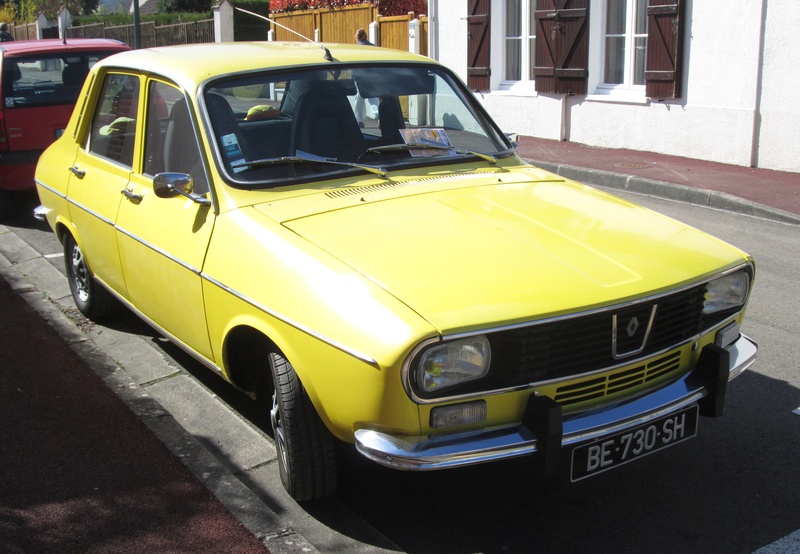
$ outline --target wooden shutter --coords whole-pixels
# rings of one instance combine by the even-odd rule
[[[648,34],[646,66],[645,70],[646,92],[647,97],[661,100],[669,98],[679,98],[681,94],[681,50],[682,35],[681,0],[649,0],[647,11],[648,23]]]
[[[546,93],[587,94],[588,60],[588,23],[589,0],[537,0],[535,13],[536,29],[535,62],[534,73],[536,90]]]
[[[489,30],[490,0],[469,0],[469,10],[467,19],[468,25],[468,57],[467,80],[468,87],[474,91],[489,90],[490,65]]]

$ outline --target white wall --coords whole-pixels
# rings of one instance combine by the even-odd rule
[[[598,68],[590,64],[590,95],[569,97],[536,93],[529,82],[501,90],[503,2],[494,0],[491,17],[492,92],[477,95],[504,131],[551,139],[564,139],[589,145],[649,151],[733,164],[800,172],[800,149],[797,145],[800,129],[800,104],[794,99],[799,81],[794,75],[800,56],[800,3],[795,0],[727,0],[723,3],[698,0],[684,0],[686,25],[684,40],[683,93],[680,99],[659,102],[640,97],[632,101],[615,101],[593,94],[592,84]],[[467,50],[466,7],[461,0],[437,0],[439,13],[438,59],[453,69],[466,81]],[[590,20],[599,22],[600,0],[592,0]],[[591,33],[603,31],[594,24]],[[764,40],[762,63],[762,35]]]
[[[800,172],[800,105],[798,101],[800,81],[797,76],[798,66],[800,61],[800,4],[795,0],[771,0],[767,6],[765,26],[765,44],[762,69],[764,86],[761,93],[760,104],[760,120],[756,161],[758,166],[780,170]]]

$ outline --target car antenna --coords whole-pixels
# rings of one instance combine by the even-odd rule
[[[235,9],[254,16],[276,25],[296,35],[305,40],[322,48],[325,52],[324,59],[328,61],[333,61],[333,57],[327,47],[326,47],[282,24],[263,15],[237,7]]]

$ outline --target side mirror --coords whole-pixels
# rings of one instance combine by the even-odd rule
[[[519,143],[519,137],[518,133],[508,133],[505,135],[506,139],[510,142],[514,150],[518,149]]]
[[[200,196],[193,193],[193,180],[191,176],[184,173],[170,172],[156,174],[153,181],[154,191],[157,197],[162,198],[170,198],[177,194],[185,197],[201,205],[207,206],[211,204],[210,200],[204,196]]]

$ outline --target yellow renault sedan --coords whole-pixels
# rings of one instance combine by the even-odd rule
[[[543,478],[584,479],[694,437],[703,416],[721,416],[728,382],[754,363],[758,346],[739,331],[754,277],[754,260],[736,248],[666,217],[527,164],[454,73],[429,59],[387,49],[293,43],[227,43],[149,49],[116,54],[93,67],[65,133],[41,157],[35,177],[42,205],[39,209],[63,244],[69,282],[77,307],[88,317],[101,318],[121,303],[225,379],[263,402],[272,423],[283,485],[296,500],[309,500],[333,494],[336,484],[335,441],[347,442],[372,461],[401,470],[436,470],[526,455]]]

